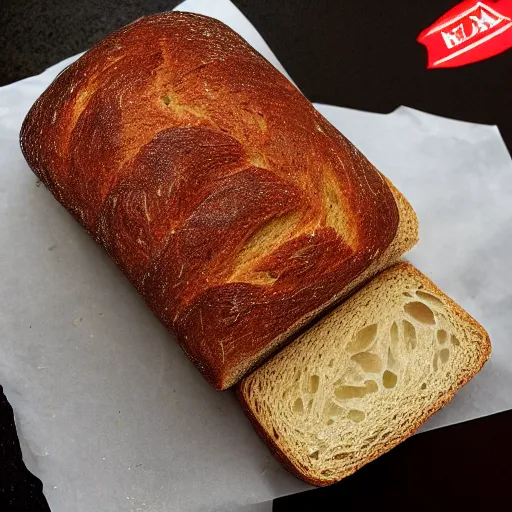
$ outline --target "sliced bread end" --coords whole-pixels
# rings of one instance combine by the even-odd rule
[[[490,355],[491,347],[487,332],[467,313],[410,264],[400,263],[385,271],[260,368],[243,380],[237,387],[237,394],[248,416],[275,456],[295,475],[314,485],[327,485],[340,480],[392,448],[415,432],[428,418],[452,399],[456,391],[465,384],[479,371]]]

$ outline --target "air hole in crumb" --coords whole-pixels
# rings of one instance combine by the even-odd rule
[[[450,353],[449,354],[449,349],[446,348],[441,350],[439,355],[440,359],[443,364],[447,362],[448,362]]]
[[[276,431],[274,427],[273,430],[273,435],[276,440],[279,439],[279,435]]]
[[[438,363],[439,355],[436,351],[435,357],[434,355],[433,366],[434,371],[437,371],[438,369]]]
[[[370,393],[378,392],[378,387],[376,382],[372,380],[367,380],[364,387],[356,386],[341,386],[335,389],[335,396],[340,399],[344,399],[361,398],[365,396]]]
[[[307,407],[309,412],[310,409],[311,411],[312,403],[313,405],[313,400],[312,397],[309,401]]]
[[[344,414],[345,410],[334,402],[328,401],[324,408],[323,415],[326,418],[332,419],[332,417],[336,417]]]
[[[455,335],[452,334],[451,337],[451,343],[455,346],[459,346],[460,344],[460,343],[458,339]]]
[[[424,382],[421,386],[421,390],[425,390],[427,388],[427,384],[425,383]]]
[[[366,380],[364,384],[370,393],[376,392],[378,391],[378,387],[377,383],[373,380]]]
[[[412,298],[412,295],[408,292],[403,292],[403,295],[407,297]]]
[[[324,470],[320,473],[324,476],[330,476],[332,474],[332,470]]]
[[[365,372],[374,373],[378,373],[381,369],[381,360],[378,355],[367,352],[361,352],[351,357],[352,360],[358,363]]]
[[[396,361],[394,357],[390,348],[388,348],[388,352],[387,365],[389,367],[394,367],[396,363]]]
[[[444,330],[438,330],[437,333],[437,340],[439,344],[443,344],[446,342],[447,338],[447,332]]]
[[[359,410],[353,409],[348,412],[347,417],[350,420],[355,422],[359,422],[363,421],[365,417],[365,413],[364,412]]]
[[[334,422],[335,421],[331,418],[329,418],[326,423],[328,425],[332,425]]]
[[[431,325],[435,324],[435,318],[433,313],[431,309],[423,303],[415,301],[407,303],[404,307],[404,311],[414,319],[419,322],[427,325]]]
[[[348,344],[347,349],[350,353],[356,353],[364,350],[369,347],[371,343],[375,340],[377,333],[377,324],[372,324],[362,329],[355,335],[353,340]]]
[[[310,392],[312,393],[316,393],[318,389],[319,385],[319,376],[317,375],[312,375],[310,378]]]
[[[298,414],[303,414],[304,412],[304,407],[303,402],[301,398],[297,398],[294,403],[293,406],[293,412],[297,413]]]
[[[416,295],[420,298],[435,305],[442,306],[444,305],[442,301],[437,297],[429,293],[422,291],[418,291],[417,290]]]
[[[319,450],[318,450],[314,452],[310,454],[309,453],[309,457],[312,459],[318,460],[319,456]]]
[[[165,105],[169,105],[171,100],[170,101],[170,97],[167,95],[163,97],[162,100]]]
[[[388,370],[386,370],[383,375],[383,384],[385,388],[390,389],[395,387],[397,383],[398,378],[396,374]]]
[[[334,359],[331,359],[328,364],[328,367],[333,367],[334,365]]]
[[[336,460],[342,460],[349,456],[349,454],[347,453],[339,453],[333,456],[335,457],[332,457]]]
[[[295,382],[298,382],[300,379],[301,375],[301,371],[300,370],[296,372],[294,379]]]
[[[394,321],[393,323],[390,330],[391,343],[394,345],[398,344],[399,341],[398,326]]]
[[[403,320],[404,339],[405,339],[406,346],[412,348],[416,348],[417,340],[416,332],[415,328],[411,323],[406,320]]]

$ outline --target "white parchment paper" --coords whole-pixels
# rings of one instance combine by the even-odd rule
[[[280,467],[251,428],[231,392],[217,393],[207,384],[100,247],[96,245],[32,174],[19,151],[18,134],[23,118],[34,101],[73,57],[36,76],[0,89],[0,382],[13,406],[26,464],[45,484],[45,492],[53,512],[169,511],[256,510],[250,505],[308,488]],[[318,104],[318,109],[359,147],[404,192],[419,214],[421,242],[409,258],[487,327],[493,342],[493,357],[481,374],[460,392],[454,401],[423,427],[434,428],[512,408],[512,353],[506,333],[512,332],[512,276],[509,263],[512,246],[512,163],[497,128],[449,120],[402,107],[390,115],[366,113]],[[211,15],[229,24],[279,69],[284,70],[255,29],[228,0],[204,1],[188,0],[179,9]]]

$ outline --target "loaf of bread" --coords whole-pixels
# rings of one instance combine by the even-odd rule
[[[214,19],[186,13],[165,13],[138,20],[103,40],[60,74],[29,111],[20,134],[22,152],[31,168],[62,204],[108,252],[215,389],[226,389],[280,346],[305,323],[382,268],[395,261],[417,241],[416,215],[401,194],[335,129],[313,107],[294,86],[232,30]]]
[[[299,477],[315,485],[325,485],[338,481],[390,449],[409,436],[434,413],[452,399],[455,392],[478,372],[489,357],[491,348],[488,334],[478,323],[411,265],[403,263],[394,266],[379,275],[344,303],[239,384],[237,393],[253,424],[285,466]]]

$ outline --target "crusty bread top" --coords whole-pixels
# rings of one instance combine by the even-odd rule
[[[153,311],[174,332],[187,353],[214,386],[221,389],[233,383],[245,361],[257,357],[273,341],[313,311],[317,311],[371,265],[390,246],[398,230],[399,214],[394,195],[383,176],[274,68],[231,29],[214,19],[186,13],[165,13],[138,20],[103,40],[58,76],[29,112],[21,130],[21,147],[30,166],[56,197],[104,247],[142,294]]]
[[[343,304],[239,384],[238,394],[244,407],[255,426],[281,461],[297,476],[316,485],[325,485],[339,480],[393,447],[410,435],[432,414],[452,399],[456,390],[478,372],[489,356],[491,347],[487,333],[480,325],[410,264],[399,264],[383,272]]]

